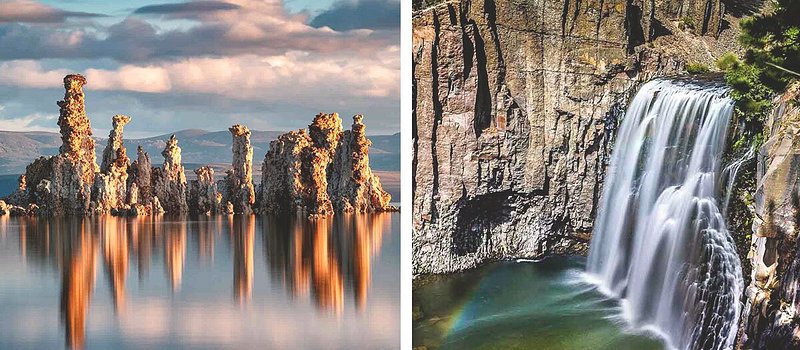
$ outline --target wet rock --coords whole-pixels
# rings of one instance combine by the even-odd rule
[[[755,206],[754,232],[748,257],[753,267],[750,283],[746,291],[746,304],[743,310],[744,335],[741,340],[743,348],[756,349],[800,348],[800,269],[800,245],[797,238],[800,233],[800,190],[797,185],[800,180],[800,100],[800,84],[796,84],[773,102],[776,107],[766,124],[765,133],[767,140],[758,153],[758,177]]]
[[[152,175],[154,187],[154,193],[158,198],[165,212],[174,214],[188,212],[187,199],[187,183],[185,175],[184,168],[181,164],[181,150],[175,135],[171,135],[162,154],[164,161],[162,168],[154,168]]]
[[[232,168],[228,172],[225,179],[225,193],[228,195],[223,200],[233,203],[235,213],[252,214],[252,207],[255,202],[256,197],[252,177],[252,168],[253,148],[250,142],[251,131],[245,126],[237,124],[229,128],[233,139],[232,151],[233,155]]]

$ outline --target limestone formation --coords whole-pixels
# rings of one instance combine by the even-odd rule
[[[132,164],[123,142],[123,127],[132,120],[126,115],[114,115],[108,141],[103,151],[100,167],[96,162],[94,141],[89,120],[85,112],[83,88],[87,81],[81,75],[69,75],[64,78],[65,98],[57,104],[61,107],[59,121],[62,143],[57,156],[39,158],[27,166],[25,174],[19,178],[18,190],[0,202],[0,214],[77,215],[108,214],[126,216],[193,213],[210,214],[249,214],[257,207],[261,212],[276,213],[294,212],[312,216],[327,216],[333,214],[335,201],[339,210],[365,212],[393,210],[388,204],[391,197],[381,189],[379,179],[369,170],[368,149],[371,143],[366,138],[360,116],[356,117],[352,131],[343,132],[338,114],[318,114],[306,131],[286,133],[272,143],[272,148],[265,157],[262,185],[258,192],[261,202],[257,204],[257,194],[253,181],[253,148],[250,141],[251,131],[245,126],[236,124],[229,129],[233,138],[232,166],[223,180],[216,184],[213,168],[206,166],[195,169],[197,179],[188,184],[177,138],[172,134],[162,153],[164,160],[162,167],[153,167],[151,159],[140,145],[137,149],[137,158]]]
[[[165,149],[161,152],[164,159],[163,168],[154,168],[152,173],[154,188],[154,192],[165,212],[170,213],[184,213],[188,212],[187,199],[187,183],[185,175],[184,168],[181,164],[181,150],[175,135],[172,135],[166,144]]]
[[[190,192],[190,206],[194,212],[208,215],[218,213],[221,209],[220,207],[222,199],[221,195],[217,190],[217,185],[214,179],[214,171],[212,167],[205,166],[194,170],[198,179],[191,181]]]
[[[92,203],[93,211],[101,214],[125,207],[129,196],[128,189],[128,169],[131,161],[128,159],[126,149],[123,144],[123,127],[130,121],[130,117],[122,115],[115,115],[112,120],[113,129],[110,132],[107,145],[104,150],[100,171],[95,177],[92,195]]]
[[[388,204],[390,197],[381,187],[377,177],[373,176],[368,164],[368,152],[369,142],[365,137],[360,115],[356,117],[353,131],[343,132],[338,114],[329,114],[319,113],[308,127],[308,134],[304,129],[284,134],[270,144],[270,148],[265,157],[262,169],[262,181],[259,206],[260,211],[269,213],[290,212],[313,216],[326,216],[334,214],[334,201],[339,211],[376,212],[394,210]]]
[[[134,161],[130,168],[128,204],[140,203],[148,205],[152,202],[154,194],[152,180],[152,173],[153,167],[149,156],[140,145],[137,149],[137,160]]]
[[[224,200],[232,203],[234,207],[234,212],[248,214],[252,212],[252,207],[255,202],[256,197],[252,177],[252,170],[253,148],[250,143],[250,130],[245,126],[237,124],[229,128],[233,139],[232,153],[233,153],[232,169],[228,171],[225,181],[225,192],[227,196]]]
[[[800,232],[800,190],[797,185],[800,180],[800,105],[800,84],[796,84],[774,102],[776,108],[766,124],[765,133],[768,138],[760,150],[758,156],[758,177],[755,206],[756,216],[749,258],[753,268],[746,294],[746,304],[741,315],[744,324],[743,349],[758,349],[800,348],[800,245],[798,239]]]
[[[330,196],[333,200],[333,206],[337,211],[362,213],[380,211],[389,207],[391,196],[383,190],[379,178],[373,174],[369,164],[369,148],[372,142],[367,139],[363,122],[363,116],[357,114],[353,119],[351,130],[344,131],[340,139],[334,160],[330,167],[328,191]]]
[[[262,168],[262,178],[260,202],[260,211],[268,213],[302,212],[307,211],[315,212],[318,204],[309,200],[306,189],[309,185],[308,175],[304,173],[303,155],[311,146],[311,140],[305,129],[294,132],[290,132],[282,135],[270,143],[270,148],[265,156]]]
[[[536,258],[551,254],[582,253],[587,249],[616,126],[626,104],[640,83],[661,75],[681,73],[687,61],[711,65],[716,58],[731,49],[735,33],[720,31],[721,1],[607,1],[603,2],[565,1],[460,0],[443,2],[413,14],[413,166],[413,257],[415,274],[448,272],[473,267],[488,260],[518,257]],[[680,29],[681,22],[697,22],[695,29]],[[694,34],[708,33],[709,37],[698,37]]]

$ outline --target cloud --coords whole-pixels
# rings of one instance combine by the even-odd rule
[[[321,13],[311,20],[310,25],[317,27],[324,27],[326,26],[338,31],[344,31],[356,29],[399,29],[400,25],[400,2],[392,0],[340,0],[331,8]]]
[[[47,127],[41,125],[55,125],[55,120],[59,117],[56,115],[47,115],[36,113],[22,117],[16,118],[0,118],[0,130],[7,131],[34,131],[57,132],[59,128],[55,127]]]
[[[250,100],[268,100],[291,99],[309,95],[324,99],[339,100],[348,97],[385,97],[399,95],[399,47],[394,46],[383,49],[386,54],[368,58],[312,55],[302,52],[290,52],[282,55],[264,56],[250,55],[213,58],[191,58],[148,65],[123,65],[113,69],[87,69],[83,72],[88,82],[86,89],[154,93],[186,93],[218,95],[233,99]],[[0,63],[0,84],[25,88],[55,88],[61,86],[63,77],[71,72],[66,69],[43,69],[38,61],[18,60]]]
[[[58,58],[95,58],[109,57],[121,62],[137,62],[195,56],[226,56],[246,54],[274,55],[296,50],[325,54],[337,52],[347,52],[352,55],[374,55],[379,48],[399,42],[399,24],[396,31],[388,34],[384,31],[362,30],[338,32],[328,27],[314,27],[307,24],[307,15],[294,15],[286,12],[281,1],[232,0],[231,4],[239,7],[226,11],[198,12],[192,14],[195,25],[167,30],[134,15],[110,26],[80,27],[65,27],[58,30],[45,26],[15,23],[0,25],[0,47],[9,49],[0,50],[0,60]],[[399,23],[399,12],[394,20]]]
[[[8,1],[0,1],[0,23],[8,23],[12,22],[25,23],[58,23],[63,22],[69,18],[82,18],[105,17],[105,15],[95,13],[66,11],[55,8],[30,0],[12,0]]]
[[[239,5],[229,3],[220,1],[192,1],[192,2],[152,5],[141,7],[135,10],[133,14],[144,14],[173,15],[188,14],[220,11],[240,9]]]

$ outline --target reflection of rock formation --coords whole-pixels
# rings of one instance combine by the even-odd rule
[[[358,308],[363,308],[366,302],[372,274],[371,265],[380,250],[389,214],[375,215],[344,215],[331,220],[317,220],[309,222],[304,220],[295,220],[288,222],[276,220],[265,220],[263,231],[271,233],[264,236],[264,248],[270,273],[273,280],[286,286],[287,290],[295,297],[302,298],[310,296],[321,309],[339,313],[343,310],[345,287],[349,285],[349,290],[353,293]]]
[[[313,234],[313,271],[312,275],[313,289],[315,299],[319,306],[325,309],[329,309],[337,314],[341,313],[343,306],[343,297],[344,291],[341,271],[338,264],[337,258],[330,246],[331,235],[328,228],[329,223],[322,221],[318,221],[310,224]]]
[[[378,255],[382,242],[386,215],[376,215],[374,216],[353,216],[346,221],[353,221],[356,228],[344,229],[353,233],[352,257],[353,261],[350,265],[352,269],[351,274],[351,283],[357,306],[361,308],[365,308],[367,297],[367,293],[371,283],[371,267],[372,261]]]
[[[64,253],[62,266],[61,313],[66,329],[66,339],[68,346],[74,349],[81,349],[85,342],[85,334],[86,320],[92,293],[94,287],[96,262],[95,255],[95,240],[93,235],[85,229],[83,221],[72,221],[66,231],[69,238],[64,242]]]
[[[373,175],[368,165],[368,152],[369,142],[364,136],[364,126],[359,115],[355,117],[352,131],[343,132],[339,115],[334,113],[317,115],[306,131],[302,129],[284,134],[270,144],[270,149],[265,156],[262,171],[262,183],[259,196],[259,211],[271,213],[296,213],[312,216],[327,216],[333,214],[334,202],[338,210],[346,211],[373,212],[388,211],[394,209],[389,206],[390,196],[382,190],[378,178]]]
[[[103,236],[104,259],[115,310],[120,313],[124,312],[125,308],[125,299],[126,293],[125,286],[128,269],[128,233],[124,226],[116,219],[102,220]]]
[[[176,291],[180,289],[186,253],[186,222],[179,222],[177,223],[162,223],[159,227],[167,232],[161,232],[164,236],[164,266],[173,291]]]
[[[247,215],[249,216],[234,216],[231,225],[231,232],[233,243],[233,249],[234,299],[242,303],[249,301],[252,293],[253,275],[253,262],[255,231],[255,216]]]
[[[250,130],[245,126],[237,124],[229,128],[233,138],[233,144],[232,148],[233,156],[232,169],[229,170],[225,179],[225,201],[233,204],[235,213],[239,213],[248,214],[252,212],[252,207],[255,202],[255,192],[252,179],[252,168],[253,148],[250,143]]]

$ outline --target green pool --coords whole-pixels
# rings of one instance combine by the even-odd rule
[[[665,348],[656,337],[629,330],[621,316],[622,310],[618,301],[606,297],[583,278],[585,257],[558,257],[536,262],[525,261],[496,263],[466,272],[441,276],[422,276],[415,283],[413,294],[413,344],[415,348],[440,349],[605,349],[619,350],[626,349],[644,350]]]

